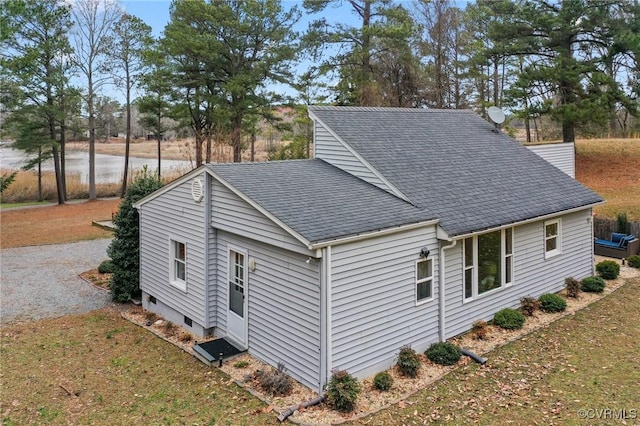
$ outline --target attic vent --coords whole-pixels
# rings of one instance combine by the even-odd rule
[[[193,198],[197,203],[201,202],[204,196],[204,191],[202,181],[201,179],[194,179],[194,180],[191,187],[191,193]]]

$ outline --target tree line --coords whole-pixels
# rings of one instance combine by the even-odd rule
[[[640,92],[640,6],[637,1],[568,0],[553,2],[542,0],[480,0],[462,5],[449,0],[414,0],[410,3],[390,0],[305,0],[298,4],[279,0],[172,0],[170,18],[160,37],[153,37],[150,25],[124,11],[117,0],[37,0],[6,0],[1,8],[0,41],[3,53],[0,60],[2,131],[15,139],[15,146],[33,155],[35,164],[51,156],[54,162],[59,203],[65,202],[65,143],[72,129],[85,126],[89,142],[89,199],[95,198],[95,146],[98,124],[109,104],[104,95],[115,88],[123,92],[127,165],[132,132],[132,106],[140,113],[140,120],[156,136],[160,161],[160,142],[169,122],[188,130],[195,139],[195,165],[209,162],[214,144],[230,144],[234,161],[240,161],[247,140],[254,142],[261,122],[292,132],[292,140],[274,158],[308,157],[311,134],[304,105],[317,104],[427,108],[470,108],[485,116],[488,106],[499,105],[525,129],[527,142],[547,137],[573,142],[577,134],[626,136],[639,130],[638,103]],[[297,112],[294,122],[284,123],[273,108],[289,104]],[[348,7],[354,18],[339,23],[329,19],[337,6]],[[124,195],[128,179],[126,166],[121,190]],[[300,31],[303,15],[311,17]]]

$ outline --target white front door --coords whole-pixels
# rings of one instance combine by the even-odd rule
[[[248,275],[247,270],[247,257],[246,253],[230,248],[229,253],[228,284],[228,302],[227,329],[229,337],[233,339],[237,343],[247,347],[247,290],[247,279]]]

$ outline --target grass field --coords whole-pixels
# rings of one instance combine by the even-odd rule
[[[108,425],[157,424],[221,425],[266,425],[278,423],[265,404],[230,382],[227,376],[215,369],[210,369],[176,347],[125,320],[113,308],[89,314],[2,327],[0,338],[1,373],[0,410],[3,425],[45,424],[54,425],[81,424]],[[640,312],[635,301],[640,300],[640,279],[636,278],[616,292],[572,316],[568,316],[537,332],[488,354],[489,362],[483,367],[469,363],[402,403],[350,424],[367,425],[462,424],[534,425],[538,424],[626,424],[612,419],[580,419],[580,410],[601,410],[607,408],[640,413],[639,393],[640,371],[637,364]],[[638,424],[637,419],[627,419],[627,424]]]
[[[640,139],[596,139],[592,140],[579,140],[576,144],[576,179],[605,198],[608,202],[601,206],[596,207],[595,211],[598,215],[615,219],[618,213],[626,213],[630,220],[640,221]]]

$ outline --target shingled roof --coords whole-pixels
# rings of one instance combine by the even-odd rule
[[[385,229],[433,220],[429,213],[383,190],[349,174],[321,160],[317,159],[248,163],[207,164],[208,169],[224,182],[240,192],[302,236],[310,243],[317,243]]]
[[[309,107],[310,115],[335,134],[343,144],[358,154],[427,216],[440,218],[440,226],[451,236],[461,235],[599,203],[602,198],[508,136],[494,131],[493,126],[471,111],[419,109],[346,107]]]

